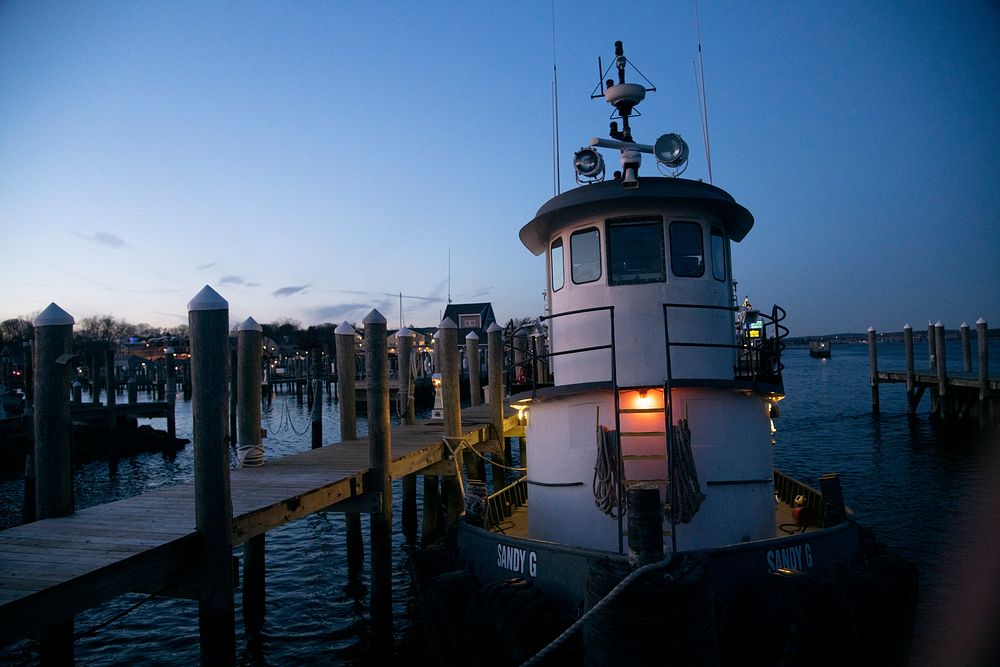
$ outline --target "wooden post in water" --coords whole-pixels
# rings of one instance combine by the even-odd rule
[[[457,325],[449,318],[444,318],[439,326],[439,358],[441,365],[441,381],[444,434],[446,438],[450,438],[450,444],[452,448],[458,447],[458,439],[462,434],[459,371],[458,336]],[[445,507],[445,526],[449,527],[457,521],[464,505],[460,481],[458,475],[442,477],[442,491]],[[463,459],[457,457],[455,462],[457,474],[462,474]]]
[[[988,407],[989,389],[988,335],[987,321],[981,316],[976,322],[978,349],[978,371],[980,390],[979,396],[980,404],[980,415],[985,416]]]
[[[402,420],[405,425],[415,425],[415,415],[413,389],[415,383],[411,371],[411,366],[413,358],[413,346],[414,332],[405,327],[398,330],[396,334],[398,354],[399,372],[399,385],[397,394],[402,410]],[[416,540],[417,525],[416,474],[410,474],[403,477],[401,481],[402,493],[402,508],[401,525],[404,536],[410,541]]]
[[[237,447],[238,437],[237,408],[238,393],[237,386],[238,379],[237,374],[238,365],[237,358],[237,349],[231,347],[230,352],[229,405],[229,414],[228,441],[233,447]]]
[[[261,434],[261,369],[263,342],[262,327],[250,316],[238,326],[237,334],[236,389],[239,395],[236,403],[238,415],[236,432],[239,444],[237,456],[241,466],[259,466],[264,464],[264,453]],[[259,642],[264,621],[265,607],[265,533],[249,538],[244,545],[244,563],[242,603],[242,612],[244,624],[248,637]]]
[[[166,380],[165,395],[165,399],[168,405],[167,414],[167,432],[172,442],[176,437],[176,423],[175,412],[177,391],[176,386],[177,379],[176,374],[175,350],[172,346],[165,349],[165,376]]]
[[[950,418],[949,400],[947,388],[948,383],[947,372],[947,365],[945,347],[945,332],[943,323],[939,320],[935,325],[935,347],[937,367],[938,393],[938,414],[941,419]]]
[[[876,341],[876,330],[870,325],[867,331],[869,353],[872,411],[874,415],[880,414],[879,393]]]
[[[479,406],[482,402],[482,394],[480,373],[481,369],[479,338],[474,331],[466,335],[466,356],[469,376],[470,406]],[[475,478],[486,482],[486,461],[484,457],[474,456],[474,462]]]
[[[105,376],[107,400],[108,423],[107,424],[109,431],[114,432],[117,426],[117,416],[116,411],[117,395],[117,380],[115,376],[115,365],[114,358],[115,356],[114,343],[108,343],[108,347],[105,351]],[[115,445],[109,445],[112,449]]]
[[[387,332],[387,321],[378,310],[373,309],[364,320],[365,332],[365,362],[368,381],[367,408],[369,431],[369,448],[372,473],[371,491],[381,497],[381,510],[370,514],[371,561],[372,565],[371,616],[374,643],[387,654],[392,655],[392,517],[391,458]]]
[[[424,508],[422,528],[422,542],[424,546],[434,544],[444,537],[445,530],[442,491],[443,483],[437,475],[424,475],[424,481],[423,496]],[[440,356],[441,342],[439,329],[434,334],[432,339],[431,358],[432,385],[434,389],[434,410],[431,416],[437,418],[438,394],[442,393],[440,377],[434,379],[434,374],[440,374]]]
[[[487,330],[488,401],[490,409],[491,438],[496,438],[498,447],[502,451],[504,442],[503,431],[503,365],[502,328],[494,322]],[[506,466],[510,466],[510,461],[504,461],[501,453],[492,453],[491,458],[492,464],[493,490],[494,494],[506,485]]]
[[[917,407],[916,396],[916,387],[912,326],[908,323],[903,327],[904,341],[905,367],[906,377],[906,389],[908,413],[911,417],[915,416]]]
[[[201,665],[235,665],[235,614],[232,561],[232,512],[227,435],[230,348],[228,334],[228,302],[207,285],[188,303],[190,339],[194,459],[195,523],[200,536],[200,562],[199,620]]]
[[[35,480],[35,518],[39,520],[70,515],[74,512],[71,458],[71,423],[69,395],[69,363],[73,357],[68,352],[71,344],[74,319],[57,305],[52,303],[34,319],[34,345],[32,378],[34,401],[33,417]],[[40,630],[41,665],[74,664],[73,632],[74,624],[72,618]]]
[[[468,361],[469,382],[470,396],[470,406],[476,406],[482,404],[482,392],[480,384],[480,372],[481,366],[480,362],[479,341],[478,335],[473,331],[466,335],[466,357]]]
[[[261,466],[264,462],[264,453],[261,434],[261,371],[263,339],[262,327],[250,316],[239,325],[237,333],[237,359],[236,386],[238,394],[237,409],[238,458],[241,466]]]
[[[355,353],[356,330],[345,321],[335,328],[337,374],[339,379],[338,388],[340,411],[340,423],[341,441],[357,440],[356,378]],[[348,512],[345,516],[348,568],[349,576],[360,576],[364,555],[360,513]]]
[[[928,351],[929,369],[934,370],[936,367],[936,360],[935,356],[936,348],[934,323],[928,320],[928,333],[927,337]]]
[[[312,367],[313,387],[311,391],[311,448],[316,449],[322,447],[322,433],[323,429],[322,408],[322,383],[320,376],[322,357],[322,350],[319,348],[315,348],[311,351],[310,358]]]
[[[964,321],[959,327],[963,357],[963,372],[968,373],[972,372],[972,362],[970,340],[970,330],[969,325]]]

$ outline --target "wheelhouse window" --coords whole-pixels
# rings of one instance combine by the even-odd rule
[[[712,264],[712,274],[715,279],[721,281],[725,281],[726,275],[726,265],[725,238],[722,231],[718,228],[713,226],[711,229],[710,237]]]
[[[655,221],[625,221],[609,222],[607,226],[607,242],[609,285],[622,285],[666,282],[663,223],[659,220]]]
[[[575,232],[570,236],[570,247],[572,267],[572,281],[577,284],[597,281],[601,275],[599,233],[597,228],[591,228]]]
[[[670,244],[671,266],[673,274],[680,277],[701,277],[704,273],[704,252],[701,226],[695,222],[675,221],[670,224]]]
[[[552,291],[559,291],[564,285],[563,240],[560,238],[552,243],[550,250],[550,261],[551,287]]]

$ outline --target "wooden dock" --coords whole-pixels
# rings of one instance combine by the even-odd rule
[[[877,349],[877,333],[873,327],[868,328],[868,340],[872,410],[875,415],[880,413],[879,385],[885,383],[900,383],[906,385],[908,414],[914,416],[923,394],[929,389],[931,414],[944,421],[961,420],[975,414],[984,426],[998,413],[1000,377],[990,374],[988,354],[988,329],[986,321],[981,318],[976,323],[976,335],[978,342],[978,368],[973,372],[972,355],[969,326],[963,322],[959,330],[962,354],[962,372],[949,370],[946,352],[946,332],[942,323],[929,324],[927,335],[929,368],[918,370],[915,363],[912,327],[907,323],[903,329],[905,370],[884,371],[878,368]]]
[[[156,489],[135,497],[84,509],[65,517],[51,518],[0,531],[0,643],[28,636],[124,593],[135,591],[187,596],[197,589],[199,534],[195,529],[195,495],[193,482]],[[337,443],[290,456],[267,460],[263,466],[230,471],[233,510],[232,543],[238,545],[273,528],[321,510],[353,512],[378,512],[381,500],[378,495],[367,493],[370,464],[367,438]],[[428,422],[395,428],[391,431],[392,480],[416,473],[442,475],[450,464],[443,424]],[[462,438],[474,447],[497,437],[490,433],[488,404],[462,410]],[[504,437],[524,436],[515,412],[504,406]]]

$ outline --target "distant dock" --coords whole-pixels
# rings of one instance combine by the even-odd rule
[[[944,421],[952,421],[978,417],[981,423],[988,423],[997,416],[1000,396],[1000,375],[990,374],[988,354],[988,329],[986,321],[981,318],[976,322],[976,336],[978,344],[978,364],[974,372],[969,326],[963,322],[959,330],[962,350],[962,371],[949,370],[945,347],[945,332],[943,323],[929,324],[927,336],[929,366],[918,370],[915,365],[912,328],[908,323],[903,330],[905,357],[905,370],[879,370],[876,346],[877,334],[871,326],[868,331],[872,408],[874,414],[880,414],[879,384],[898,383],[906,385],[908,415],[914,416],[925,392],[930,395],[930,414]]]

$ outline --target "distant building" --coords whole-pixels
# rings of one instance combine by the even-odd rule
[[[450,318],[458,327],[458,339],[460,344],[464,344],[465,338],[469,333],[474,331],[484,345],[486,341],[486,331],[496,321],[491,302],[484,303],[449,304],[444,313],[444,318]]]

